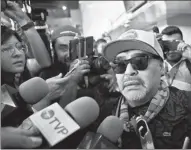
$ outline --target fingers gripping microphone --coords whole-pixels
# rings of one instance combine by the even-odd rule
[[[96,120],[99,114],[99,107],[95,100],[89,97],[82,97],[72,102],[65,107],[65,109],[62,109],[60,105],[57,104],[59,103],[55,103],[40,111],[29,117],[32,122],[39,130],[43,135],[48,142],[51,147],[70,136],[72,134],[77,131],[81,128],[85,128]]]
[[[48,94],[49,90],[47,83],[42,79],[37,77],[36,77],[27,81],[20,85],[19,90],[16,89],[11,87],[11,86],[4,84],[6,85],[1,86],[2,102],[1,102],[3,107],[1,107],[2,121],[2,126],[19,126],[22,121],[33,113],[33,111],[30,105],[28,104],[34,104],[41,100],[43,98]]]
[[[97,133],[88,132],[78,147],[78,149],[113,149],[117,149],[117,145],[116,147],[115,145],[117,141],[121,135],[123,131],[123,125],[122,121],[118,118],[114,116],[109,116],[101,123],[97,130]]]

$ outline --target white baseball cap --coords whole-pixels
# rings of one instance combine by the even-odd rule
[[[136,30],[132,29],[124,33],[116,40],[107,44],[104,48],[103,50],[103,54],[108,61],[113,61],[118,54],[125,51],[132,50],[141,50],[155,55],[160,56],[164,61],[164,57],[162,49],[159,43],[156,38],[155,34],[152,32],[145,31],[141,30]]]

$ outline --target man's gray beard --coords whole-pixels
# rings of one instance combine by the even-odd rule
[[[135,101],[136,104],[140,104],[138,103],[142,104],[142,100],[146,97],[147,93],[147,90],[145,88],[141,91],[138,91],[138,90],[134,92],[130,91],[129,93],[128,91],[124,89],[122,92],[122,94],[126,99],[128,103],[129,100],[132,104],[132,101],[134,103]]]

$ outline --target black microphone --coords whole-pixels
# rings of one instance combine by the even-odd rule
[[[68,137],[77,131],[86,127],[92,123],[96,120],[99,114],[99,107],[95,100],[89,97],[82,97],[68,104],[64,109],[57,103],[55,103],[45,108],[29,117],[29,118],[32,122],[33,125],[41,132],[43,136],[47,141],[49,145],[47,146],[50,147],[54,146]]]
[[[84,138],[78,147],[78,149],[117,149],[119,148],[115,145],[117,142],[117,141],[121,135],[123,131],[123,124],[121,120],[115,116],[110,116],[105,119],[104,120],[100,125],[97,130],[97,133],[88,132],[85,136]]]
[[[1,104],[2,104],[1,110],[2,120],[2,126],[17,126],[21,124],[24,119],[25,119],[32,114],[33,114],[33,110],[30,105],[38,102],[48,94],[49,90],[47,83],[42,79],[37,77],[35,77],[21,84],[18,90],[10,86],[5,84],[1,86],[1,90],[2,100]]]

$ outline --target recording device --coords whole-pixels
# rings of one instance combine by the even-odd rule
[[[177,40],[171,41],[165,41],[161,39],[158,40],[163,50],[165,59],[166,59],[173,62],[178,62],[182,57],[182,53],[179,51],[177,51],[179,43],[181,42],[179,41],[175,41]]]
[[[49,90],[47,83],[42,79],[38,77],[36,77],[27,81],[20,85],[19,90],[16,89],[11,87],[12,86],[6,85],[7,84],[1,86],[1,90],[2,100],[1,104],[2,104],[1,110],[2,122],[2,126],[16,126],[20,125],[22,121],[32,114],[33,114],[33,111],[30,105],[36,103],[46,96],[48,94]]]
[[[31,18],[35,23],[36,26],[44,26],[47,19],[48,13],[46,9],[36,8],[34,9],[32,9],[31,14]]]
[[[85,37],[87,38],[81,37],[70,41],[69,46],[69,56],[71,61],[72,61],[78,58],[83,58],[87,56],[89,57],[94,55],[93,48],[93,37],[92,36],[88,37]]]
[[[86,127],[92,123],[96,120],[99,114],[99,107],[95,100],[89,97],[82,97],[67,105],[64,109],[57,103],[55,103],[34,114],[28,118],[32,121],[32,122],[39,130],[45,138],[47,141],[50,147],[54,146],[55,145],[68,137],[77,131]]]
[[[100,78],[101,73],[102,74],[104,74],[111,68],[109,62],[102,56],[96,56],[94,55],[93,46],[94,40],[92,36],[88,37],[81,37],[77,39],[71,40],[69,46],[69,53],[70,61],[74,61],[76,59],[81,58],[88,57],[87,59],[89,62],[91,68],[90,69],[90,73],[86,76],[88,76],[88,81],[90,86],[94,86],[99,83],[103,81],[104,80]]]
[[[188,149],[189,147],[190,141],[189,137],[186,137],[184,141],[182,149]]]
[[[105,119],[104,120],[100,125],[97,130],[97,133],[89,132],[87,133],[78,147],[78,149],[117,149],[117,148],[116,144],[123,131],[123,125],[122,121],[118,118],[114,116],[110,116]]]
[[[137,122],[136,126],[136,130],[140,138],[141,144],[143,149],[155,149],[154,146],[153,142],[152,135],[145,119],[141,116],[137,118],[136,121]]]

